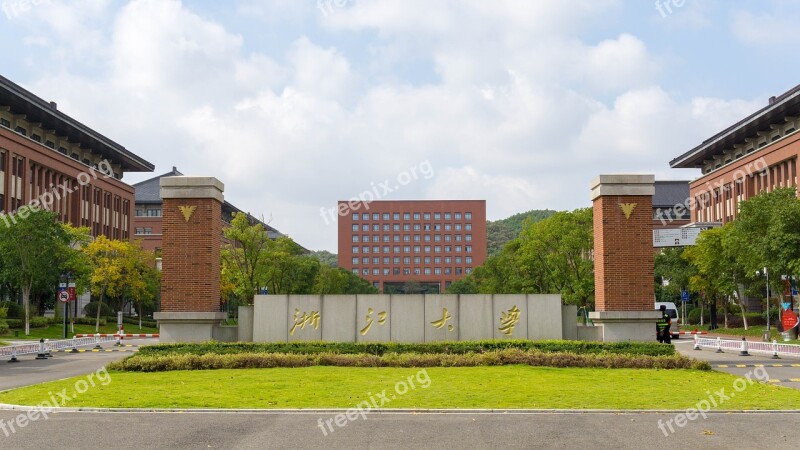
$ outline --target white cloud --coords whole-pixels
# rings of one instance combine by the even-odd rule
[[[765,12],[756,14],[743,10],[733,12],[731,27],[733,34],[741,41],[747,44],[758,45],[779,45],[777,44],[789,45],[795,41],[797,34],[797,17],[780,16]]]

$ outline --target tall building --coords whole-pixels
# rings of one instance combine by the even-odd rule
[[[485,262],[487,249],[486,226],[486,200],[417,200],[409,201],[338,202],[338,265],[366,279],[384,293],[401,292],[412,282],[419,283],[426,292],[442,292],[454,282],[471,273],[472,269]]]
[[[689,196],[689,181],[660,181],[656,180],[654,185],[655,189],[652,204],[653,209],[654,229],[665,228],[679,228],[690,223],[690,214],[688,209],[683,206]]]
[[[8,224],[16,220],[15,213],[25,206],[49,209],[57,213],[60,220],[76,226],[88,226],[93,236],[104,235],[112,239],[130,240],[132,236],[131,229],[135,189],[121,180],[125,172],[149,172],[155,169],[153,165],[120,145],[60,111],[55,103],[45,101],[0,75],[0,205],[2,222]]]
[[[729,222],[737,217],[739,203],[764,191],[797,185],[797,162],[800,152],[800,105],[800,85],[779,96],[770,98],[766,106],[708,139],[699,145],[671,161],[670,166],[674,168],[698,168],[703,174],[690,184],[690,200],[686,206],[691,212],[691,219],[695,222]]]
[[[162,246],[162,207],[163,201],[160,195],[160,178],[184,175],[174,166],[171,171],[153,178],[134,184],[135,192],[135,214],[133,220],[134,238],[141,243],[142,247],[148,250],[159,251]],[[222,204],[222,216],[223,228],[229,225],[235,213],[241,213],[242,211],[227,201]],[[251,224],[261,223],[265,228],[271,239],[276,239],[283,236],[279,231],[248,214]]]

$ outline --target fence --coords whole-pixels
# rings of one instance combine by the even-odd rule
[[[43,339],[36,343],[29,343],[0,347],[0,357],[10,357],[10,362],[17,362],[17,356],[29,354],[36,354],[38,359],[45,359],[50,352],[61,350],[72,349],[76,352],[78,347],[93,345],[97,347],[103,343],[112,342],[117,339],[111,335],[89,335],[92,337],[78,337],[71,339],[50,341]]]
[[[779,358],[781,355],[788,356],[800,357],[800,345],[792,344],[781,344],[774,340],[771,342],[760,342],[743,340],[734,340],[718,338],[710,338],[694,335],[694,350],[700,350],[703,348],[710,348],[714,349],[719,353],[724,353],[726,350],[736,352],[742,356],[748,356],[750,352],[771,354],[773,358]]]

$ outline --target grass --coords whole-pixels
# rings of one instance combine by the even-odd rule
[[[394,396],[396,383],[413,378],[416,387],[387,404],[384,408],[490,408],[505,409],[522,408],[545,409],[561,408],[592,409],[686,409],[709,397],[708,391],[714,392],[724,388],[726,393],[733,392],[735,376],[722,373],[688,370],[550,368],[521,366],[442,368],[381,368],[352,368],[318,367],[286,369],[248,369],[154,373],[109,372],[111,381],[106,387],[98,384],[65,405],[74,407],[191,408],[350,408],[385,390],[388,397]],[[800,404],[800,391],[756,383],[723,403],[719,409],[776,409],[797,408]],[[35,405],[50,398],[50,393],[65,389],[74,394],[77,381],[87,377],[78,377],[0,393],[0,403]]]
[[[30,328],[30,335],[25,336],[23,330],[19,329],[11,329],[10,332],[1,337],[8,339],[21,340],[38,340],[42,338],[49,339],[63,339],[63,324],[52,324],[45,328]],[[140,330],[138,325],[129,324],[125,324],[125,333],[147,334],[159,333],[157,328],[142,327]],[[74,324],[74,333],[68,328],[68,338],[72,338],[73,334],[95,334],[95,325],[88,325]],[[100,333],[104,334],[117,333],[117,324],[108,324],[104,326],[100,326]],[[14,337],[14,331],[19,331],[19,337]]]
[[[708,330],[709,326],[707,324],[702,326],[698,325],[684,326],[680,327],[682,331],[694,331],[695,329],[703,331],[709,331],[710,334],[717,335],[738,336],[761,337],[766,331],[766,325],[749,326],[747,330],[743,328],[722,328],[722,326],[714,330]],[[782,340],[780,332],[777,331],[777,328],[771,327],[771,338],[780,341]]]

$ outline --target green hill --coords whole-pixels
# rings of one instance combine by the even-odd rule
[[[516,214],[505,219],[494,221],[487,221],[487,252],[489,256],[499,253],[508,242],[516,238],[519,234],[526,219],[537,222],[550,217],[558,211],[546,210],[533,210],[527,212]]]

